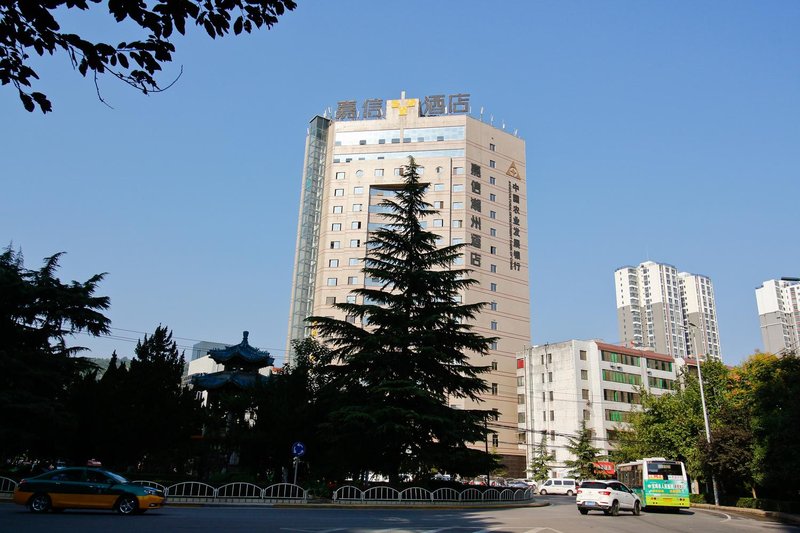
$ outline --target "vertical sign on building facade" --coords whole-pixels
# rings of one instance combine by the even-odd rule
[[[509,182],[508,194],[509,212],[509,239],[510,261],[510,269],[519,271],[521,268],[521,250],[520,227],[520,205],[519,184]]]

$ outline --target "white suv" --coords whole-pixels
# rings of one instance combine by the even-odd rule
[[[620,510],[627,510],[638,516],[641,509],[641,503],[639,497],[623,484],[615,480],[590,480],[581,482],[577,492],[576,502],[579,512],[584,515],[590,510],[601,510],[607,515],[617,516]]]

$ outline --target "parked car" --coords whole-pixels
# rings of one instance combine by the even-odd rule
[[[69,508],[116,510],[120,514],[126,515],[143,513],[147,510],[161,508],[165,502],[165,493],[160,490],[131,483],[123,477],[107,470],[96,468],[68,467],[54,470],[37,476],[24,479],[17,485],[13,495],[13,501],[18,504],[27,506],[32,512],[43,513],[49,510],[56,512]]]
[[[591,510],[601,510],[607,515],[617,516],[620,510],[630,511],[635,515],[640,515],[641,505],[640,498],[621,482],[614,480],[588,480],[582,482],[577,490],[576,503],[580,513],[585,515]]]
[[[550,494],[565,494],[569,496],[576,494],[577,486],[576,480],[563,478],[561,479],[550,478],[543,483],[539,489],[539,494],[543,495]]]
[[[507,486],[510,488],[515,488],[528,489],[529,487],[528,483],[524,480],[520,479],[512,479],[507,482]]]

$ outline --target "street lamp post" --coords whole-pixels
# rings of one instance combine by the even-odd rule
[[[698,377],[700,388],[701,402],[704,420],[707,443],[711,446],[711,437],[709,419],[705,398],[703,380],[701,370],[701,364],[695,345],[695,356],[697,361]],[[720,506],[717,482],[714,474],[712,472],[712,486],[715,504],[715,505]],[[696,331],[692,334],[693,344],[697,345],[695,340]],[[689,326],[696,329],[696,325],[690,322]]]

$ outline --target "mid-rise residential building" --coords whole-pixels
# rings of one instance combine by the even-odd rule
[[[402,185],[403,167],[413,155],[422,178],[430,184],[425,198],[439,213],[423,220],[427,229],[438,234],[442,245],[468,243],[455,267],[472,269],[471,277],[479,282],[464,291],[459,300],[466,303],[487,302],[487,306],[472,325],[479,334],[498,338],[487,357],[476,357],[472,364],[491,366],[491,372],[484,375],[490,388],[480,404],[453,397],[449,403],[456,408],[496,409],[499,415],[488,445],[503,457],[511,472],[521,472],[525,464],[516,443],[516,353],[530,342],[529,278],[525,144],[520,138],[469,115],[469,94],[427,96],[423,99],[402,96],[398,99],[339,102],[333,118],[317,116],[311,120],[307,138],[288,336],[288,342],[312,334],[304,320],[311,314],[352,320],[333,306],[338,303],[358,301],[352,291],[378,282],[365,278],[362,269],[370,228],[381,223],[379,203]]]
[[[635,267],[631,266],[622,267],[615,271],[615,290],[620,343],[631,346],[645,348],[674,357],[683,357],[694,354],[721,359],[721,350],[713,285],[708,277],[679,271],[672,265],[647,261]]]
[[[518,440],[520,448],[526,451],[526,463],[530,464],[542,436],[546,435],[548,448],[555,456],[552,466],[553,475],[565,474],[564,462],[572,457],[567,447],[569,437],[576,435],[583,421],[594,435],[594,445],[603,456],[613,449],[616,432],[626,428],[630,412],[638,408],[642,389],[658,395],[670,392],[676,385],[678,371],[675,360],[670,355],[595,341],[571,340],[564,342],[528,347],[517,355]]]
[[[763,343],[765,352],[780,354],[800,352],[800,278],[782,278],[778,280],[768,280],[755,290]]]

